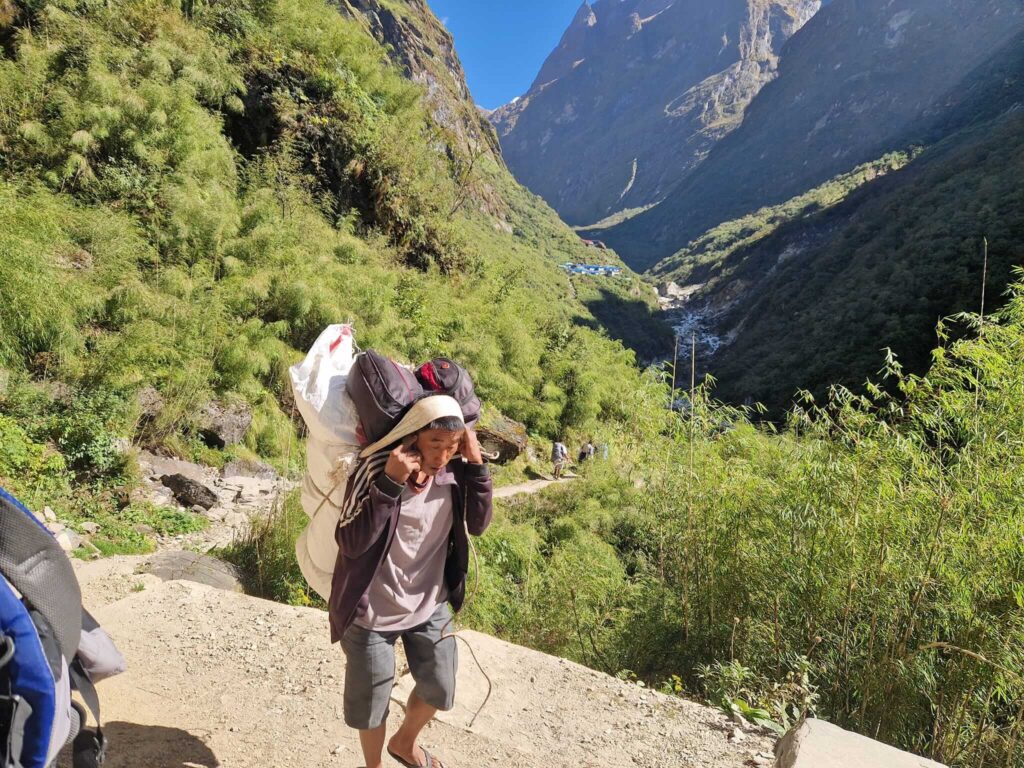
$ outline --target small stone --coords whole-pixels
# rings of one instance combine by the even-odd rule
[[[49,506],[44,506],[43,511],[43,517],[46,522],[56,522],[57,520],[56,514],[54,512]]]
[[[90,536],[95,535],[100,532],[100,526],[97,522],[87,521],[80,524],[80,528],[82,532]]]
[[[729,741],[733,743],[739,743],[743,741],[747,736],[738,728],[734,728],[731,733],[729,737]]]
[[[77,534],[72,531],[65,529],[55,536],[57,542],[65,552],[71,552],[78,548],[82,542],[82,538]]]

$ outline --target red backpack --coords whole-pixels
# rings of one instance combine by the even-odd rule
[[[416,372],[416,377],[423,390],[430,393],[447,395],[455,399],[462,408],[465,423],[470,427],[480,419],[481,403],[475,392],[473,381],[469,374],[462,366],[447,358],[436,358],[420,366]]]

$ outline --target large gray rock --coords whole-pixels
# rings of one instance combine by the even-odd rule
[[[527,448],[528,440],[526,429],[522,424],[502,416],[489,418],[486,426],[478,426],[476,430],[481,447],[484,452],[490,454],[497,454],[496,463],[501,464],[509,463],[519,456]]]
[[[140,470],[145,478],[152,480],[159,480],[162,476],[180,474],[197,482],[206,483],[212,481],[216,474],[209,468],[202,465],[172,457],[163,456],[143,450],[138,453],[138,461]]]
[[[141,572],[153,574],[165,581],[191,581],[231,592],[244,592],[236,571],[230,564],[212,557],[188,551],[169,551],[160,553],[152,558],[141,568]]]
[[[198,506],[207,510],[218,504],[218,497],[215,492],[201,483],[181,474],[163,475],[160,479],[163,484],[171,490],[178,503],[187,508]]]
[[[244,438],[253,420],[251,409],[247,405],[240,403],[227,403],[212,401],[204,407],[201,418],[200,434],[204,441],[211,447],[222,448],[240,443]]]
[[[942,764],[901,751],[863,736],[846,731],[828,722],[811,719],[804,722],[789,732],[777,745],[775,752],[777,758],[775,768],[946,768]]]
[[[247,459],[234,459],[226,464],[221,471],[221,476],[226,479],[238,477],[245,477],[275,480],[278,478],[278,474],[274,468],[268,464],[259,461]]]

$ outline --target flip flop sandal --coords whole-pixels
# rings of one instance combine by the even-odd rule
[[[420,747],[424,755],[426,762],[425,766],[421,766],[409,762],[396,754],[389,749],[388,754],[395,760],[407,768],[435,768],[435,764],[433,758],[426,748]],[[444,764],[439,761],[438,764],[441,768],[444,768]]]

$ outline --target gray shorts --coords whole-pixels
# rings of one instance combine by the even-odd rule
[[[457,642],[453,636],[438,642],[444,629],[446,635],[454,632],[454,625],[448,625],[452,615],[447,604],[442,604],[426,623],[409,630],[393,632],[376,632],[352,625],[344,633],[341,644],[346,657],[346,669],[344,693],[344,719],[349,727],[361,730],[374,729],[386,722],[395,675],[395,642],[401,637],[412,676],[415,682],[414,693],[422,700],[438,710],[447,711],[453,707],[458,663]]]

